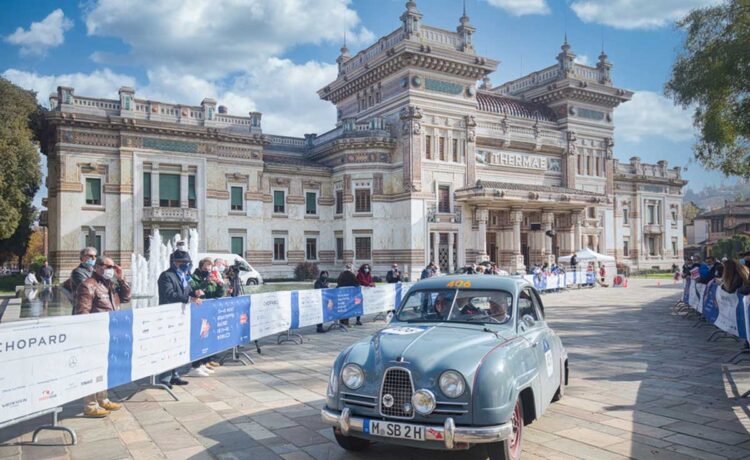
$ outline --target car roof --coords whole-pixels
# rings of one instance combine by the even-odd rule
[[[449,287],[459,287],[463,289],[498,290],[504,290],[512,293],[516,293],[527,286],[531,286],[531,284],[523,278],[519,276],[487,275],[471,275],[460,274],[434,277],[418,281],[412,286],[412,290],[417,289],[441,289]],[[447,285],[453,281],[466,281],[470,283],[470,287],[456,286],[457,285],[449,286]]]

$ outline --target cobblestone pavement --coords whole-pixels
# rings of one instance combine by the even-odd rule
[[[733,340],[706,343],[713,327],[692,328],[694,322],[674,315],[670,309],[679,292],[670,282],[633,281],[628,289],[595,289],[543,295],[549,324],[560,334],[569,353],[571,377],[565,398],[526,429],[522,458],[651,459],[686,459],[750,458],[750,407],[737,396],[750,387],[750,364],[723,364],[740,346]],[[192,459],[358,459],[445,459],[484,458],[480,450],[452,453],[423,451],[377,443],[366,453],[352,454],[342,450],[334,443],[331,430],[322,425],[319,418],[330,364],[340,349],[384,325],[370,322],[347,333],[307,334],[302,346],[266,344],[255,366],[225,365],[211,378],[192,378],[190,385],[176,390],[181,401],[175,402],[158,389],[134,392],[132,387],[117,389],[117,396],[127,399],[124,409],[101,421],[80,418],[81,401],[66,406],[62,423],[77,430],[80,442],[74,447],[27,445],[33,424],[4,429],[0,438],[0,458],[145,459],[155,458]],[[62,434],[51,432],[42,436],[42,445],[61,441]]]

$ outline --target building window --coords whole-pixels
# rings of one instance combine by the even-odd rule
[[[188,175],[188,208],[196,208],[197,201],[195,175]]]
[[[626,257],[630,256],[629,255],[629,239],[624,239],[623,244],[623,255]]]
[[[458,142],[458,139],[453,139],[452,142],[452,149],[453,161],[455,162],[459,162]]]
[[[649,255],[652,256],[656,256],[656,238],[654,237],[649,237],[647,240]]]
[[[672,222],[676,223],[678,219],[678,210],[674,208],[671,211]]]
[[[624,225],[628,225],[629,223],[629,212],[628,208],[623,208],[623,223]]]
[[[596,211],[594,207],[589,207],[588,206],[587,211],[588,218],[592,218],[592,219],[596,217]]]
[[[102,255],[103,251],[102,240],[102,235],[98,233],[95,236],[95,241],[92,243],[88,232],[86,232],[84,237],[85,247],[93,247],[97,249],[97,254]]]
[[[371,237],[355,237],[355,256],[357,260],[371,260]]]
[[[285,246],[286,240],[282,237],[275,237],[274,240],[274,246],[273,244],[274,252],[274,261],[282,261],[286,260],[286,250]]]
[[[583,165],[583,157],[582,155],[578,155],[578,173],[579,175],[583,175],[584,174]]]
[[[440,161],[446,161],[445,150],[445,137],[440,136],[442,137],[439,137],[439,157]]]
[[[231,200],[230,209],[233,211],[243,211],[243,191],[242,187],[232,186],[230,190]]]
[[[94,205],[99,206],[102,204],[101,197],[101,179],[95,178],[85,178],[85,199],[87,205]]]
[[[143,207],[151,207],[151,197],[152,199],[151,191],[152,177],[150,172],[143,172]]]
[[[335,194],[336,208],[335,210],[336,214],[342,214],[343,212],[343,191],[341,190],[336,190]]]
[[[277,190],[273,192],[273,213],[285,213],[285,192],[281,190]]]
[[[425,139],[425,149],[426,159],[430,160],[431,158],[432,160],[432,136],[426,134]]]
[[[355,213],[367,213],[371,212],[370,189],[356,189],[355,192]]]
[[[676,237],[671,240],[672,254],[673,256],[677,256],[678,252],[677,241]]]
[[[592,175],[592,158],[591,156],[587,156],[586,159],[586,174],[588,175]]]
[[[180,181],[181,179],[179,175],[169,174],[159,174],[159,207],[180,207]]]
[[[317,215],[317,194],[314,192],[306,192],[306,215]]]
[[[342,237],[336,237],[336,259],[339,260],[343,260],[344,244],[344,238]]]
[[[313,261],[317,260],[317,238],[306,238],[306,260]]]
[[[711,232],[722,232],[723,230],[723,221],[722,217],[717,219],[712,219],[711,222]]]
[[[231,236],[231,253],[240,256],[244,256],[244,238],[239,236]]]
[[[656,209],[655,205],[648,205],[647,210],[647,223],[650,225],[654,225],[656,222]]]
[[[450,213],[450,186],[438,186],[438,213]]]
[[[601,175],[600,170],[601,166],[600,159],[599,157],[596,157],[595,162],[596,169],[595,173],[598,177],[599,176]]]

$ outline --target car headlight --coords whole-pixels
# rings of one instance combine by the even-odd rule
[[[359,389],[364,383],[365,377],[364,372],[361,367],[355,364],[346,364],[342,370],[341,375],[342,382],[349,388],[353,390]]]
[[[335,397],[338,390],[338,377],[335,371],[335,368],[332,368],[329,378],[328,392],[327,393],[328,397],[333,398]]]
[[[443,394],[450,398],[459,398],[464,392],[466,387],[464,378],[456,371],[450,370],[443,373],[440,377],[439,382],[439,386]]]
[[[428,415],[433,412],[436,406],[436,402],[434,394],[430,391],[425,389],[420,389],[415,392],[412,398],[412,404],[414,408],[419,414],[424,415]]]

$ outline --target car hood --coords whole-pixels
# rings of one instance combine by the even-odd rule
[[[509,327],[493,327],[493,332],[484,331],[484,325],[453,323],[424,323],[416,324],[394,323],[373,335],[369,340],[356,344],[350,352],[347,361],[359,364],[366,370],[376,370],[375,376],[387,367],[400,366],[408,368],[420,379],[436,380],[442,371],[452,369],[460,371],[469,382],[484,356],[492,350],[515,337]]]

